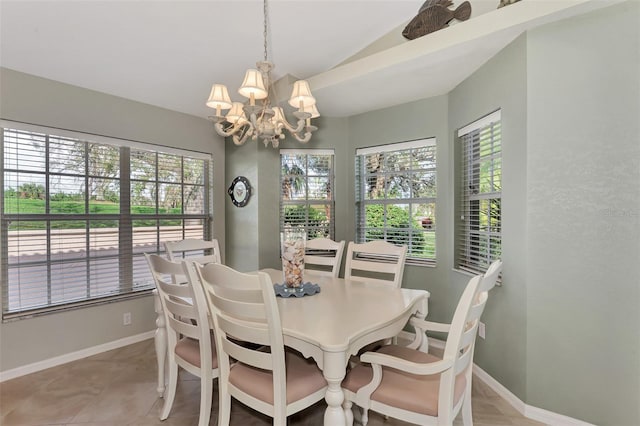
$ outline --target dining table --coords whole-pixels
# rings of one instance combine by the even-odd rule
[[[349,414],[342,409],[344,394],[341,387],[351,356],[356,355],[360,349],[372,343],[394,337],[402,330],[412,315],[423,318],[428,314],[429,292],[425,290],[400,288],[390,285],[368,282],[360,277],[356,280],[340,278],[305,272],[304,281],[319,285],[320,291],[313,295],[282,297],[276,297],[281,320],[284,344],[300,352],[307,358],[312,358],[322,371],[328,385],[325,396],[327,406],[324,416],[324,426],[346,425]],[[162,397],[165,387],[164,369],[167,347],[167,340],[164,316],[159,298],[155,296],[155,310],[157,314],[155,341],[158,364],[158,394]],[[276,269],[263,269],[270,277],[273,284],[283,282],[283,272]]]

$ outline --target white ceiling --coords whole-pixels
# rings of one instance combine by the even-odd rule
[[[0,66],[86,88],[201,117],[211,115],[212,111],[204,105],[212,83],[226,83],[234,100],[243,100],[236,92],[246,70],[263,58],[262,0],[137,1],[55,0],[44,1],[0,0]],[[453,56],[432,47],[425,48],[423,40],[438,33],[409,42],[396,35],[417,12],[424,0],[269,0],[269,59],[276,64],[274,75],[276,79],[287,74],[309,79],[323,114],[331,116],[350,115],[450,90],[516,36],[520,30],[482,32],[475,43],[470,37]],[[493,15],[499,0],[472,0],[473,14],[469,24],[481,15]],[[375,53],[375,42],[380,38],[379,44],[390,43],[396,47],[375,55],[344,62],[368,46]],[[363,99],[360,92],[370,91],[372,87],[385,87],[387,92],[375,97],[375,101]],[[428,52],[401,56],[398,60],[398,52],[404,45],[417,47]],[[423,75],[427,71],[429,76],[418,89],[408,75]],[[585,3],[589,0],[562,0],[566,3]],[[386,66],[375,66],[376,62],[383,62]],[[515,8],[518,4],[500,10]]]

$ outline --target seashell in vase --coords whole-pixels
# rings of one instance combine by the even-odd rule
[[[284,278],[284,283],[287,288],[297,288],[302,286],[303,282],[305,249],[306,243],[306,231],[302,230],[290,230],[281,233],[281,250],[283,274]]]

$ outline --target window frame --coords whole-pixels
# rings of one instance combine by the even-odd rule
[[[457,133],[458,165],[457,180],[457,214],[455,242],[454,268],[471,274],[484,273],[493,261],[502,257],[502,241],[501,237],[502,221],[502,125],[501,110],[499,109],[459,129]],[[489,170],[488,181],[482,182],[481,177],[483,165],[485,170]],[[492,189],[482,191],[483,186]]]
[[[301,206],[306,207],[306,214],[304,228],[307,232],[307,239],[311,239],[315,238],[316,233],[311,231],[318,231],[322,229],[317,227],[310,227],[308,213],[310,208],[314,205],[323,204],[329,207],[329,222],[326,228],[327,232],[324,236],[335,241],[335,149],[280,149],[279,153],[280,159],[280,208],[279,213],[280,233],[297,227],[285,226],[285,210],[287,206]],[[305,184],[305,199],[287,200],[284,197],[284,165],[283,163],[284,155],[305,155],[305,168],[303,177]],[[329,184],[329,191],[330,197],[326,199],[309,198],[309,177],[327,177]],[[330,156],[330,161],[329,174],[325,175],[309,174],[309,156]]]
[[[179,221],[180,230],[173,235],[179,234],[183,237],[189,234],[189,222],[197,221],[195,233],[202,227],[201,238],[207,239],[211,236],[212,208],[212,158],[210,154],[55,128],[0,120],[0,238],[2,245],[0,256],[0,276],[2,280],[0,291],[2,302],[2,320],[39,315],[147,295],[154,287],[143,253],[162,253],[164,249],[161,238],[163,231],[162,220]],[[158,211],[159,197],[155,198],[155,214],[136,214],[131,211],[131,152],[136,150],[154,152],[157,160],[159,154],[180,155],[180,214],[162,214]],[[36,172],[43,177],[45,184],[44,198],[45,202],[44,213],[26,213],[5,211],[5,177],[14,174],[24,173],[24,168],[17,161],[25,161],[28,157],[16,161],[14,168],[5,160],[5,143],[16,145],[15,141],[5,140],[6,131],[23,133],[27,138],[42,134],[45,142],[45,151],[39,161],[44,161],[44,170]],[[82,173],[76,171],[72,173],[85,181],[83,192],[85,208],[83,213],[51,213],[51,196],[58,193],[50,187],[51,175],[65,175],[52,168],[50,147],[54,138],[69,140],[83,147],[85,158]],[[86,182],[93,177],[87,161],[88,147],[94,145],[106,145],[118,151],[119,158],[117,162],[119,187],[117,205],[118,213],[92,213],[89,201],[92,195]],[[10,261],[10,224],[18,222],[44,221],[44,239],[46,247],[44,258],[28,263],[20,251],[15,251],[15,259]],[[46,275],[43,280],[26,279],[24,286],[37,285],[47,294],[45,300],[34,303],[17,301],[15,306],[10,306],[10,291],[9,273],[13,271],[31,267],[42,268]],[[55,291],[56,283],[67,282],[67,278],[52,270],[52,265],[59,265],[59,269],[70,269],[74,263],[81,269],[85,263],[86,285],[82,284],[82,275],[75,275],[69,283],[76,292],[82,287],[86,286],[86,295],[69,298],[66,294],[59,299],[53,300],[51,296]],[[87,240],[76,243],[80,249],[78,256],[66,254],[64,250],[58,250],[58,255],[52,252],[52,228],[60,227],[61,231],[71,233]],[[91,226],[92,221],[115,221],[117,229],[108,235],[117,234],[117,241],[110,243],[115,253],[100,255],[99,229]],[[151,230],[152,249],[142,251],[134,247],[135,224],[137,220],[155,221],[155,235]],[[101,261],[115,261],[118,268],[116,282],[112,281],[102,293],[96,290],[99,272],[95,272]],[[202,200],[201,213],[186,213],[185,192],[188,186],[201,187]],[[184,165],[185,159],[202,161],[201,185],[186,181]],[[67,228],[62,221],[84,221],[84,226]],[[158,183],[158,173],[156,169],[155,178]],[[18,234],[14,241],[20,241]],[[19,141],[19,133],[14,136]]]
[[[424,257],[412,256],[412,249],[413,237],[419,229],[415,227],[409,234],[408,248],[406,260],[406,264],[421,266],[433,267],[437,266],[437,240],[436,233],[438,193],[437,140],[434,136],[414,140],[374,146],[356,149],[355,162],[355,181],[356,187],[355,192],[356,214],[356,242],[361,243],[368,241],[366,235],[368,229],[365,224],[366,220],[366,206],[379,205],[385,206],[400,204],[409,204],[409,220],[411,224],[419,218],[418,213],[412,211],[411,206],[422,204],[429,204],[433,205],[430,217],[432,221],[418,231],[425,236],[425,249],[432,244],[433,257]],[[434,177],[433,191],[435,195],[428,197],[391,198],[371,200],[366,198],[365,194],[366,190],[365,178],[376,174],[366,173],[364,157],[371,154],[386,153],[400,155],[408,150],[431,148],[433,158],[433,167],[421,168],[411,168],[405,171],[402,175],[418,173],[432,173]],[[383,227],[384,240],[389,241],[389,230],[396,228]],[[400,175],[398,172],[385,172],[378,175]],[[383,213],[384,217],[386,223],[386,213]]]

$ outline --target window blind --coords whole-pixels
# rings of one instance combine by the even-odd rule
[[[356,185],[357,221],[356,238],[358,242],[377,240],[384,240],[395,244],[408,246],[407,263],[427,265],[434,265],[436,261],[436,203],[437,197],[436,174],[436,138],[418,140],[365,148],[356,150]]]
[[[306,230],[308,239],[323,237],[334,239],[335,229],[335,220],[334,216],[335,204],[333,193],[334,183],[334,150],[288,150],[282,149],[280,153],[281,159],[281,171],[280,180],[281,186],[280,209],[280,231],[301,227]]]
[[[211,161],[201,154],[193,156],[190,152],[162,152],[158,147],[135,144],[138,148],[132,149],[118,139],[109,144],[108,138],[96,137],[99,143],[94,142],[91,135],[79,134],[74,138],[67,130],[64,137],[57,135],[54,129],[43,132],[17,127],[2,128],[2,152],[0,236],[3,248],[0,254],[3,318],[34,314],[134,295],[154,287],[143,252],[163,252],[163,241],[178,240],[188,237],[203,238],[209,235]]]
[[[456,264],[457,268],[475,273],[483,273],[493,261],[501,257],[501,115],[499,110],[461,129],[458,133],[461,145],[461,186],[459,190],[460,198],[460,217],[458,222]]]

